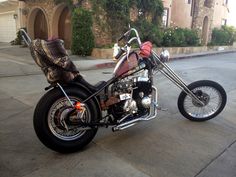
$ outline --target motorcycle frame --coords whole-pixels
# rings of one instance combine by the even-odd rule
[[[179,88],[183,91],[189,96],[193,99],[200,104],[204,105],[204,103],[198,99],[198,97],[190,90],[185,82],[164,62],[162,62],[159,56],[153,51],[152,52],[152,56],[154,59],[154,61],[156,66],[150,73],[149,71],[149,76],[153,84],[153,70],[157,69],[157,70],[167,78]],[[130,74],[128,75],[127,76],[125,72],[124,75],[125,76],[113,77],[109,80],[107,82],[101,89],[94,93],[80,103],[85,103],[89,100],[93,98],[98,96],[104,89],[106,93],[106,88],[112,84],[120,79],[130,76],[140,71],[146,69],[144,68],[143,68],[139,70],[136,70]],[[86,124],[83,126],[105,126],[113,125],[115,124],[99,123],[94,123],[96,124],[90,123],[92,124]],[[136,120],[133,124],[125,124],[121,126],[120,126],[116,128],[124,129],[135,124]],[[65,95],[69,102],[71,102],[69,98],[62,87],[58,84],[59,87],[62,91],[64,95]],[[137,121],[146,120],[150,120],[155,118],[157,114],[155,109],[155,116],[151,116],[151,118],[149,119],[141,118]],[[157,103],[157,98],[155,95],[155,100]],[[154,88],[155,91],[158,91],[156,90],[158,89]],[[150,58],[149,58],[150,60],[152,59]]]
[[[154,58],[155,66],[156,64],[156,69],[162,74],[179,88],[183,91],[194,100],[200,104],[203,105],[205,104],[200,100],[198,98],[188,87],[188,85],[184,82],[182,78],[177,75],[166,63],[161,61],[160,57],[153,51],[152,52],[152,57]],[[87,99],[83,101],[83,103],[87,101],[96,96],[108,86],[112,84],[119,79],[114,77],[113,78],[109,80],[105,86],[98,91],[93,94],[87,98]],[[135,73],[136,72],[130,74],[131,75]],[[137,72],[139,71],[135,71]],[[127,77],[126,75],[125,77]]]

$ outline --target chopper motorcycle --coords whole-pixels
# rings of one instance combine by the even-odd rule
[[[115,57],[118,61],[114,70],[112,78],[106,82],[102,81],[95,85],[92,85],[83,79],[78,73],[68,82],[56,81],[45,89],[48,91],[39,101],[35,109],[33,122],[35,131],[38,137],[43,144],[52,150],[63,153],[68,153],[80,150],[93,140],[99,127],[112,127],[113,131],[123,130],[143,121],[148,121],[156,118],[158,114],[158,96],[157,89],[153,83],[153,78],[155,73],[160,72],[178,87],[182,90],[179,96],[177,105],[180,112],[184,117],[192,121],[206,121],[215,117],[223,110],[226,104],[227,97],[224,88],[216,82],[208,80],[200,80],[187,85],[166,63],[169,59],[169,53],[165,50],[159,55],[152,50],[152,44],[149,42],[142,43],[136,29],[130,28],[118,41],[124,40],[124,46],[115,51],[116,55]],[[25,31],[21,30],[23,39],[30,47],[33,43]],[[76,73],[75,68],[65,70],[61,64],[57,68],[65,71],[63,76],[68,72]],[[135,43],[140,47],[135,50],[131,50],[131,45]],[[45,62],[50,66],[54,66],[56,63]],[[40,57],[40,51],[35,51]],[[39,46],[39,50],[43,48]],[[31,46],[31,54],[33,49]],[[47,52],[43,55],[47,56]]]

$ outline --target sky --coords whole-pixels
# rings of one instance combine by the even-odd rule
[[[236,1],[234,0],[230,0],[228,1],[229,5],[228,3],[229,11],[230,11],[228,21],[228,25],[231,25],[236,27]]]

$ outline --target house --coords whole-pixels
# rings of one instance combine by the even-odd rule
[[[165,8],[164,19],[164,26],[169,27],[173,27],[190,28],[198,30],[201,36],[202,42],[203,44],[207,44],[210,40],[212,31],[213,28],[218,27],[222,25],[226,25],[229,13],[228,4],[228,0],[162,0]],[[167,23],[165,19],[168,19]]]
[[[19,18],[18,14],[18,6],[19,2],[16,0],[1,0],[0,3],[0,42],[9,42],[15,39],[17,30],[20,26],[18,19]]]
[[[16,37],[16,32],[19,27],[26,27],[30,36],[32,39],[39,38],[46,39],[52,37],[64,39],[66,48],[70,48],[72,34],[71,11],[65,3],[55,3],[55,0],[0,0],[0,42],[9,42]],[[228,5],[228,0],[163,0],[164,10],[163,18],[162,19],[163,27],[176,27],[196,29],[201,37],[203,44],[207,44],[210,40],[213,27],[219,27],[227,24],[228,14],[229,14]],[[94,22],[93,29],[96,44],[107,45],[110,41],[109,36],[104,30],[100,29],[98,25]],[[89,0],[83,0],[81,5],[88,9],[92,8]],[[138,9],[131,9],[133,16],[131,14],[131,19],[138,15]],[[78,1],[74,1],[75,4]]]

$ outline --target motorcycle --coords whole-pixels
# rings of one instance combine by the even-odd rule
[[[114,51],[117,61],[112,78],[107,81],[102,81],[95,85],[92,85],[86,81],[79,75],[77,80],[77,76],[69,82],[62,83],[58,82],[46,88],[48,91],[39,101],[35,109],[33,121],[36,134],[42,143],[49,148],[55,151],[63,153],[68,153],[80,150],[92,141],[97,132],[98,128],[105,127],[111,127],[113,132],[126,129],[138,123],[151,120],[157,118],[159,108],[157,88],[153,85],[153,79],[157,71],[161,73],[183,91],[179,95],[177,106],[180,112],[184,117],[192,121],[200,122],[209,120],[217,116],[225,108],[227,97],[224,88],[219,84],[213,81],[207,80],[200,80],[187,85],[166,63],[169,59],[169,53],[166,49],[159,55],[153,50],[151,42],[146,42],[142,43],[137,30],[135,28],[131,28],[119,38],[118,42],[123,41],[124,46],[119,48],[117,43]],[[23,38],[26,44],[31,45],[32,41],[24,30],[21,30]],[[131,50],[131,46],[135,43],[138,44],[138,49]]]

